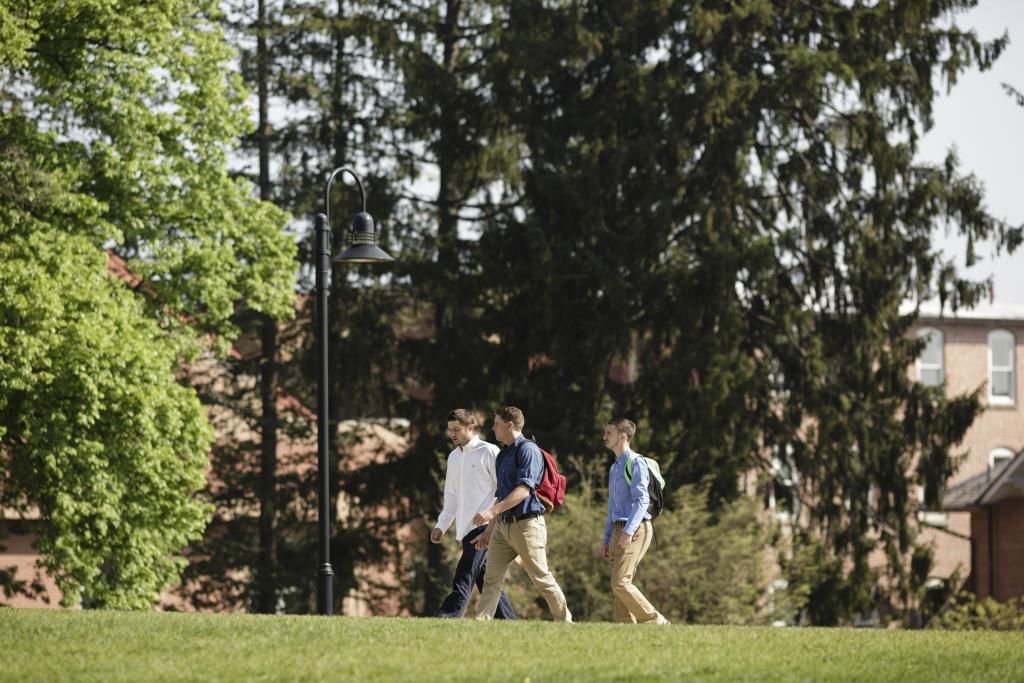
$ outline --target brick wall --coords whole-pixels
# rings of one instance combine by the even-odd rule
[[[15,579],[31,584],[37,577],[36,561],[39,556],[32,545],[36,539],[35,534],[16,534],[12,534],[0,540],[0,546],[6,549],[0,552],[0,566],[5,569],[15,568]],[[0,603],[12,607],[58,607],[62,595],[52,578],[39,570],[38,579],[46,591],[43,595],[33,598],[19,595],[7,599],[0,591]]]
[[[990,560],[989,509],[978,509],[971,512],[971,531],[974,548],[974,580],[973,591],[979,597],[984,597],[991,594],[992,564]]]
[[[994,556],[996,568],[993,597],[1001,602],[1024,594],[1024,499],[1008,499],[1000,502],[993,506],[993,536]]]
[[[989,455],[995,448],[1007,448],[1015,453],[1024,450],[1024,396],[1021,377],[1024,366],[1024,321],[969,320],[931,319],[923,318],[918,327],[930,327],[940,330],[944,336],[944,364],[947,397],[968,394],[980,388],[984,412],[978,417],[954,452],[963,456],[962,462],[949,481],[950,486],[977,475],[988,475]],[[960,536],[971,536],[975,542],[979,566],[975,568],[979,594],[988,594],[987,512],[982,511],[973,515],[966,513],[948,513],[948,532],[930,529],[923,531],[922,539],[935,542],[936,576],[948,576],[959,567],[963,579],[971,572],[971,543]],[[988,365],[988,333],[997,329],[1007,330],[1015,336],[1014,404],[1010,405],[988,405],[987,395]],[[1024,509],[1008,510],[1004,514],[1017,515],[1024,526]],[[1024,594],[1024,586],[1020,586],[1015,594]]]
[[[940,329],[945,335],[944,359],[947,396],[956,396],[982,388],[982,401],[986,408],[968,431],[960,449],[967,457],[949,482],[953,484],[988,470],[988,454],[996,447],[1007,448],[1015,452],[1024,449],[1024,403],[1021,392],[1021,370],[1024,360],[1024,322],[966,321],[933,321],[922,324]],[[1015,403],[1009,406],[987,405],[987,386],[988,364],[987,334],[994,329],[1005,329],[1015,335]]]

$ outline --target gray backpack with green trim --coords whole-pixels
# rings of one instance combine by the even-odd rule
[[[650,475],[648,484],[649,502],[648,511],[651,516],[652,520],[658,516],[664,507],[664,493],[665,483],[657,462],[650,458],[630,453],[625,464],[624,472],[627,485],[631,486],[633,465],[637,457],[641,458],[647,466]]]

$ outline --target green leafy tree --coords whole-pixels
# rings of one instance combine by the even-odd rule
[[[4,39],[0,52],[0,175],[0,230],[9,256],[3,263],[3,383],[0,429],[4,506],[38,509],[47,523],[39,544],[45,565],[57,577],[67,603],[84,593],[93,605],[140,608],[149,605],[181,569],[180,550],[201,533],[209,510],[191,496],[201,485],[211,434],[194,392],[176,384],[180,363],[209,348],[226,349],[237,330],[231,319],[238,304],[278,317],[291,314],[294,245],[284,232],[285,214],[252,195],[251,186],[228,174],[227,157],[249,124],[240,81],[227,67],[233,55],[216,23],[216,2],[95,2],[81,0],[51,5],[0,2]],[[108,253],[127,260],[127,272],[120,282],[106,275]]]
[[[70,236],[40,226],[27,235],[6,235],[0,248],[5,264],[2,291],[4,322],[0,327],[0,447],[3,458],[2,502],[6,507],[25,510],[35,508],[47,522],[37,544],[45,565],[63,592],[65,604],[74,604],[83,593],[91,604],[117,608],[144,608],[154,603],[159,591],[176,580],[183,563],[179,550],[203,532],[209,509],[191,496],[202,484],[211,433],[195,394],[175,382],[176,356],[157,323],[144,314],[141,304],[124,286],[106,273],[106,257],[80,236]]]

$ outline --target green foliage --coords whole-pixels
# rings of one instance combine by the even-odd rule
[[[783,606],[780,614],[788,624],[809,623],[823,625],[837,625],[840,615],[850,615],[870,611],[873,606],[873,591],[879,579],[879,572],[862,560],[853,572],[843,566],[843,559],[829,552],[826,541],[811,534],[804,533],[794,537],[789,553],[781,554],[779,565],[787,584],[780,597]]]
[[[906,371],[922,349],[909,335],[915,316],[900,305],[935,297],[956,308],[978,302],[986,284],[963,280],[931,245],[932,232],[950,224],[971,242],[990,238],[1010,249],[1021,231],[985,214],[980,187],[950,159],[941,167],[916,164],[914,154],[920,127],[928,127],[935,87],[971,66],[987,68],[1005,46],[1005,38],[987,44],[950,24],[972,2],[920,2],[809,6],[792,3],[516,3],[502,32],[503,68],[495,89],[525,143],[524,213],[499,215],[480,240],[482,263],[495,271],[493,331],[502,337],[505,357],[491,369],[498,387],[512,376],[534,430],[558,436],[561,451],[581,454],[604,416],[627,413],[641,424],[637,447],[667,465],[671,485],[706,482],[712,508],[738,497],[742,472],[776,472],[773,454],[795,472],[789,485],[800,504],[797,527],[819,541],[811,601],[828,606],[815,614],[816,623],[838,623],[868,604],[907,604],[914,591],[908,571],[915,531],[913,488],[920,483],[938,490],[956,465],[951,453],[980,409],[975,395],[948,399],[913,382]],[[609,364],[630,359],[636,375],[620,385],[609,381]],[[878,550],[885,559],[880,587],[868,560]],[[529,317],[516,327],[507,325],[516,315]]]
[[[212,434],[194,391],[176,383],[182,358],[190,360],[205,348],[226,349],[236,331],[231,319],[238,304],[281,317],[292,314],[294,244],[284,231],[286,214],[252,196],[251,187],[228,174],[228,156],[248,124],[241,81],[227,66],[233,55],[216,23],[217,3],[211,0],[75,0],[55,4],[0,1],[0,240],[5,254],[0,269],[0,461],[4,469],[0,505],[39,512],[46,523],[37,547],[71,604],[83,594],[96,606],[147,608],[182,569],[181,549],[201,534],[210,510],[191,496],[201,486]],[[108,254],[126,259],[131,288],[107,275]]]
[[[10,28],[14,33],[0,63],[0,76],[5,83],[0,120],[4,131],[0,157],[30,169],[30,176],[52,174],[52,184],[64,188],[92,210],[86,215],[76,207],[57,206],[45,217],[60,221],[63,230],[88,236],[97,247],[112,247],[147,284],[147,307],[187,338],[203,333],[230,334],[235,302],[242,298],[255,309],[283,316],[290,315],[294,244],[283,232],[286,216],[274,207],[253,198],[250,187],[229,177],[226,156],[249,126],[240,79],[225,67],[234,56],[215,22],[217,3],[211,0],[167,0],[163,2],[78,0],[53,6],[4,2],[0,6],[18,18]],[[21,208],[39,214],[31,195],[18,198]]]
[[[918,135],[929,126],[934,94],[969,68],[988,68],[1007,42],[984,43],[954,23],[971,0],[812,5],[789,2],[530,2],[513,3],[342,3],[334,15],[303,1],[285,5],[322,38],[297,38],[295,55],[316,54],[323,70],[298,70],[292,93],[320,120],[314,151],[297,142],[292,160],[370,161],[387,149],[390,185],[407,188],[383,202],[401,258],[383,291],[371,275],[349,273],[335,293],[335,391],[337,416],[368,410],[409,418],[415,439],[405,460],[366,472],[366,481],[383,477],[408,496],[413,520],[434,509],[445,411],[513,402],[526,410],[528,432],[565,459],[586,455],[608,416],[628,415],[641,425],[636,447],[666,465],[670,487],[698,485],[716,513],[744,494],[740,475],[753,471],[772,477],[784,459],[797,511],[799,599],[807,593],[815,623],[843,623],[865,608],[912,604],[917,588],[910,567],[915,547],[915,486],[938,492],[956,465],[951,453],[980,409],[975,395],[949,398],[913,383],[906,372],[922,348],[909,334],[916,316],[900,305],[936,297],[954,309],[977,303],[987,284],[964,279],[930,243],[935,229],[956,230],[972,244],[986,238],[1012,250],[1022,232],[987,214],[978,182],[960,171],[954,156],[939,166],[915,163]],[[427,566],[439,575],[438,549],[429,546]],[[437,194],[408,196],[434,178]],[[351,131],[338,123],[355,109]],[[388,133],[359,138],[379,125]],[[885,558],[877,571],[868,558]]]
[[[662,614],[675,623],[755,624],[765,622],[764,601],[766,590],[770,531],[760,520],[754,501],[742,497],[713,515],[705,508],[706,492],[686,486],[671,495],[671,506],[654,521],[655,539],[640,566],[634,582]],[[565,594],[576,621],[613,621],[609,562],[596,556],[607,516],[605,485],[600,476],[607,468],[588,468],[576,461],[576,471],[583,473],[581,489],[567,495],[565,504],[554,514],[547,516],[549,564]],[[516,610],[533,618],[546,618],[547,608],[524,573],[514,568],[509,573],[514,579],[509,588]]]
[[[175,383],[177,359],[158,325],[143,314],[141,304],[124,285],[105,273],[106,259],[83,238],[40,229],[26,236],[9,236],[0,245],[4,276],[0,291],[0,450],[3,468],[2,505],[28,511],[35,507],[49,523],[38,544],[45,565],[64,593],[64,604],[75,604],[84,593],[95,604],[123,608],[145,608],[154,602],[159,591],[174,580],[182,566],[179,550],[201,535],[209,510],[191,495],[203,485],[206,456],[212,436],[194,392]]]
[[[989,597],[980,600],[971,592],[964,592],[949,602],[930,624],[931,628],[958,631],[985,630],[1008,631],[1024,631],[1024,598],[1015,598],[1001,603]]]

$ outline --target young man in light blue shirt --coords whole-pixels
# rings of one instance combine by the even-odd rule
[[[648,488],[650,474],[645,459],[630,450],[630,442],[637,428],[631,420],[618,418],[610,421],[604,430],[604,444],[617,456],[609,472],[608,495],[608,514],[599,555],[612,561],[611,582],[614,618],[617,622],[634,623],[668,624],[668,620],[658,612],[632,582],[639,563],[647,551],[653,537],[651,518],[648,509],[650,499]],[[631,484],[626,481],[625,468],[628,462],[631,466]]]

